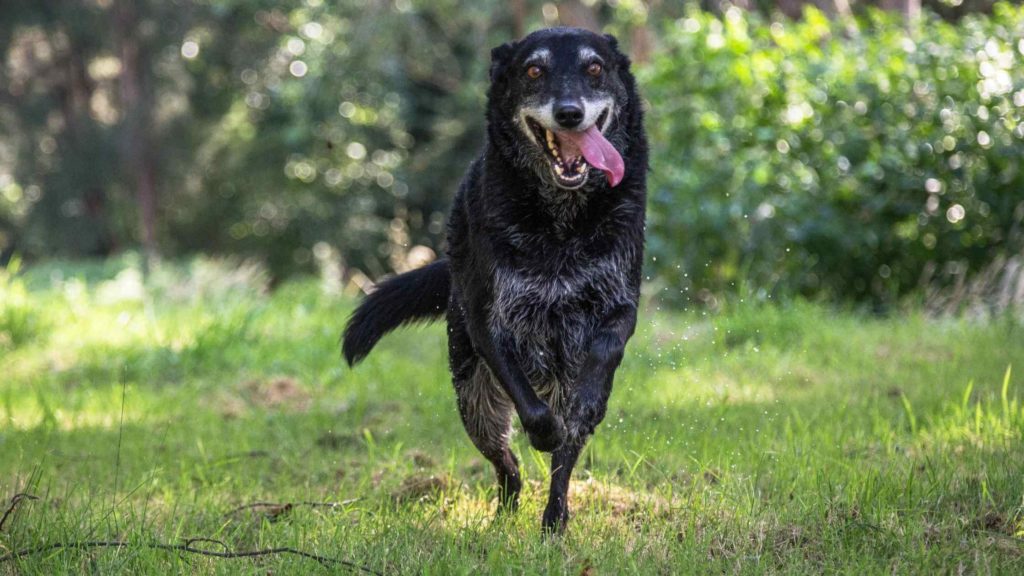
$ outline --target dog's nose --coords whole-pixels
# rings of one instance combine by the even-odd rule
[[[555,104],[555,109],[554,118],[559,125],[565,128],[573,128],[579,125],[582,121],[584,117],[584,111],[576,102],[559,102]]]

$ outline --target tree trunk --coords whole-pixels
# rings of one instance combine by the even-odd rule
[[[776,3],[777,8],[786,16],[792,19],[799,19],[802,15],[804,0],[777,0]]]
[[[633,61],[640,64],[648,62],[653,51],[654,47],[654,41],[648,26],[648,22],[646,21],[638,23],[633,27],[631,33],[630,54]],[[648,14],[654,13],[660,10],[662,2],[661,0],[648,0],[647,3]]]
[[[120,80],[121,105],[123,114],[122,129],[122,151],[125,169],[130,181],[134,181],[134,194],[138,208],[141,244],[148,260],[157,257],[156,229],[157,223],[157,199],[155,158],[151,137],[151,113],[153,100],[148,71],[151,67],[145,61],[146,54],[139,36],[139,17],[135,0],[119,0],[114,11],[116,28],[119,36],[122,69]]]
[[[105,191],[100,178],[94,173],[96,156],[91,147],[95,146],[95,128],[90,117],[90,101],[95,90],[95,83],[88,73],[85,57],[86,53],[79,38],[72,32],[62,27],[69,44],[66,55],[61,64],[66,73],[66,83],[55,88],[60,97],[64,128],[60,136],[60,145],[66,158],[71,157],[65,169],[69,171],[70,181],[77,188],[75,195],[80,197],[85,207],[85,216],[91,220],[90,227],[95,228],[95,240],[83,242],[76,248],[89,255],[108,256],[118,243],[109,223]]]
[[[558,5],[558,10],[559,20],[562,25],[581,28],[597,32],[601,32],[601,27],[594,13],[593,9],[583,4],[578,0],[569,0]]]
[[[878,0],[878,6],[882,9],[901,12],[906,19],[916,18],[920,14],[921,8],[921,0]]]
[[[525,27],[526,13],[527,9],[525,4],[525,0],[512,0],[510,3],[513,28],[513,37],[517,40],[525,36]]]

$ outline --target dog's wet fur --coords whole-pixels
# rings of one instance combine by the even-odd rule
[[[481,155],[472,163],[454,200],[448,226],[447,258],[383,281],[357,308],[343,334],[343,353],[350,365],[362,360],[385,333],[404,324],[447,318],[450,365],[464,427],[479,451],[495,466],[499,487],[499,513],[516,509],[522,484],[517,460],[509,447],[514,413],[536,449],[552,453],[550,493],[542,524],[547,531],[561,531],[569,518],[567,496],[570,477],[584,444],[605,415],[614,375],[636,323],[644,238],[647,149],[640,100],[628,58],[619,51],[615,38],[569,27],[542,30],[493,49],[487,112],[487,139]],[[573,168],[568,178],[559,178],[546,130],[564,135],[554,143],[565,151],[565,129],[584,130],[595,124],[621,156],[625,168],[619,185],[581,157],[561,159],[565,168]]]

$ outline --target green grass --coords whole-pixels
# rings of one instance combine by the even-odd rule
[[[147,282],[117,266],[74,268],[51,266],[28,271],[29,295],[12,304],[17,338],[3,338],[6,326],[0,322],[0,499],[25,491],[40,498],[20,503],[0,530],[0,552],[85,540],[123,540],[127,549],[53,550],[0,565],[0,573],[311,573],[335,571],[294,556],[218,559],[145,548],[150,543],[178,544],[191,537],[215,538],[234,550],[287,547],[352,561],[385,573],[476,574],[481,572],[587,574],[648,573],[1024,573],[1024,409],[1021,402],[1024,337],[1019,323],[929,319],[915,313],[884,320],[802,303],[783,307],[742,307],[722,316],[645,310],[618,377],[607,418],[583,455],[571,492],[573,517],[567,535],[551,541],[540,537],[540,516],[546,495],[546,458],[515,438],[527,481],[518,515],[496,520],[493,474],[462,432],[447,374],[442,326],[393,334],[355,372],[342,366],[337,338],[353,300],[324,292],[317,281],[293,282],[261,296],[258,273],[219,273],[215,262],[160,270]],[[338,507],[233,508],[265,502],[340,502]],[[23,280],[5,277],[7,289]]]

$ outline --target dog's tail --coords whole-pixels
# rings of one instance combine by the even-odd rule
[[[410,323],[431,321],[440,317],[447,309],[450,286],[450,274],[448,262],[442,259],[420,268],[396,276],[378,284],[375,290],[362,301],[350,318],[342,336],[342,354],[351,367],[367,356],[377,342],[387,333],[399,327]]]

